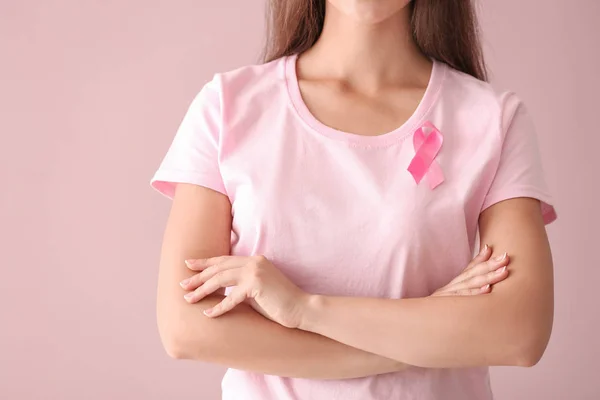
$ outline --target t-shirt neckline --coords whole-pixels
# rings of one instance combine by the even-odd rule
[[[443,63],[434,60],[428,84],[421,100],[413,114],[400,126],[389,132],[373,136],[363,135],[342,131],[331,127],[323,123],[314,116],[303,100],[299,85],[296,68],[298,54],[285,57],[284,63],[286,82],[289,97],[294,109],[300,118],[312,129],[318,133],[335,140],[347,142],[355,145],[374,146],[386,146],[403,140],[421,125],[425,120],[430,110],[436,101],[446,74],[446,69]]]

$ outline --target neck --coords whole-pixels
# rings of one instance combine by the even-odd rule
[[[325,75],[330,78],[343,80],[356,87],[375,88],[391,84],[420,83],[427,82],[430,71],[431,61],[420,52],[412,37],[410,25],[410,8],[406,7],[391,18],[376,24],[369,24],[350,18],[328,4],[322,33],[316,44],[302,55],[301,66],[303,75],[308,76]]]

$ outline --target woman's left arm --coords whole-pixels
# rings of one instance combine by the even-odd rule
[[[479,218],[481,242],[491,244],[497,256],[506,250],[510,258],[510,278],[495,285],[491,294],[468,297],[433,297],[395,300],[368,298],[334,297],[316,295],[310,296],[306,306],[302,308],[301,329],[313,332],[354,347],[415,366],[437,368],[503,365],[533,366],[540,360],[549,340],[553,319],[553,270],[551,253],[538,200],[530,198],[516,198],[500,202],[486,209]]]

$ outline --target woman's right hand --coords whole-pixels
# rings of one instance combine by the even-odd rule
[[[481,251],[462,272],[462,273],[445,286],[435,291],[431,296],[468,296],[489,293],[493,285],[507,278],[508,272],[509,256],[505,253],[497,257],[491,258],[492,250],[489,246],[485,245]]]

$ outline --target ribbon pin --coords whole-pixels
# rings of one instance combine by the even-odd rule
[[[415,156],[411,161],[407,169],[411,174],[418,185],[426,174],[429,185],[432,190],[444,181],[442,169],[435,159],[441,148],[443,141],[443,137],[441,133],[431,122],[427,121],[419,128],[415,132],[413,136],[413,143],[415,151]],[[430,131],[426,136],[424,128],[428,128]]]

